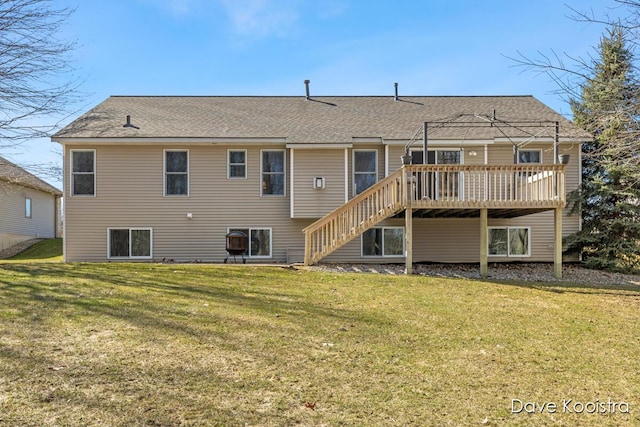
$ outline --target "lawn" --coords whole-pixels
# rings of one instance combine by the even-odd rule
[[[18,263],[0,263],[0,426],[148,426],[413,425],[631,426],[640,424],[640,321],[640,288],[510,283],[352,273],[327,273],[275,267],[197,265]]]
[[[40,262],[61,262],[63,258],[62,254],[63,252],[62,246],[63,242],[61,238],[56,238],[54,239],[46,239],[39,242],[11,258],[10,261],[22,262],[27,261],[32,261],[36,260]],[[5,259],[3,262],[7,262]]]

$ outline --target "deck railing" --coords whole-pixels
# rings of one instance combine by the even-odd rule
[[[544,206],[555,207],[565,202],[565,184],[564,165],[519,164],[521,165],[408,165],[403,168],[409,186],[407,204],[412,207],[449,208],[507,207],[520,208]]]
[[[514,209],[563,207],[565,203],[565,165],[546,165],[522,164],[518,165],[407,165],[396,171],[303,230],[305,234],[305,264],[309,265],[318,261],[355,238],[381,221],[409,207],[416,209],[472,209],[487,208]]]

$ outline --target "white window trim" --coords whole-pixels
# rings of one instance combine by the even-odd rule
[[[355,176],[356,178],[355,162],[356,152],[375,152],[375,182],[377,183],[379,180],[378,166],[379,156],[378,150],[374,148],[375,149],[353,149],[352,152],[352,194],[354,198],[356,196],[361,193],[357,193]],[[364,174],[363,172],[358,174]],[[371,173],[370,171],[366,173]]]
[[[401,226],[382,226],[378,227],[373,227],[367,230],[380,229],[382,230],[382,255],[364,255],[364,243],[363,241],[364,237],[364,233],[361,234],[361,240],[360,244],[361,250],[361,258],[365,258],[369,259],[374,258],[401,258],[405,257],[406,251],[405,227]],[[402,230],[402,241],[403,243],[402,254],[398,255],[385,255],[385,251],[384,232],[387,229],[398,229]]]
[[[542,149],[518,149],[517,164],[542,164],[543,162],[543,154]],[[519,152],[538,152],[540,161],[538,162],[530,162],[522,163],[520,160]]]
[[[518,258],[527,258],[531,257],[531,226],[491,226],[487,228],[487,253],[489,257]],[[519,255],[510,255],[510,244],[509,233],[511,229],[526,229],[528,230],[527,234],[528,240],[527,244],[528,252],[527,254]],[[507,254],[490,254],[488,244],[489,246],[489,230],[494,229],[507,229]]]
[[[70,175],[70,187],[69,192],[72,197],[96,197],[97,191],[97,187],[96,183],[97,179],[97,155],[95,149],[70,149],[70,165],[69,169]],[[94,191],[93,194],[74,194],[74,176],[75,172],[73,171],[74,167],[74,159],[73,152],[93,152],[93,168],[94,166],[93,175],[93,187]],[[76,172],[79,174],[87,174],[87,172]]]
[[[174,197],[189,197],[191,189],[190,168],[190,149],[185,149],[175,148],[173,149],[164,149],[163,152],[163,197],[173,198]],[[166,152],[187,152],[187,194],[174,194],[168,195],[166,187],[167,180],[166,161]]]
[[[25,197],[25,218],[28,219],[32,219],[33,217],[33,202],[32,198],[28,197]]]
[[[269,259],[273,258],[273,232],[272,228],[268,227],[227,227],[227,234],[233,230],[248,230],[248,239],[249,239],[247,252],[246,257],[252,259]],[[251,230],[268,230],[270,239],[269,242],[269,255],[251,255],[250,251],[251,247]]]
[[[286,166],[287,162],[285,149],[262,149],[260,152],[260,177],[259,181],[260,191],[260,197],[286,197],[287,193],[287,176]],[[263,152],[283,152],[283,194],[264,194],[262,185],[263,181]]]
[[[227,149],[227,179],[239,180],[242,179],[248,179],[248,164],[247,149]],[[245,160],[243,164],[245,169],[243,177],[231,177],[231,167],[232,165],[230,156],[231,152],[244,152],[244,160]],[[233,165],[242,165],[239,163],[233,163]]]
[[[116,260],[139,259],[153,259],[153,228],[149,227],[107,227],[107,258]],[[132,246],[131,232],[137,230],[146,230],[150,232],[150,256],[132,256],[130,255],[125,257],[119,256],[111,256],[110,251],[111,246],[110,243],[110,231],[113,230],[125,230],[125,229],[129,231],[129,254],[131,254],[131,244]]]

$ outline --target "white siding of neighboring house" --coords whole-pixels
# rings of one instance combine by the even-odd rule
[[[12,183],[0,181],[0,250],[4,249],[22,241],[34,238],[55,238],[56,223],[56,199],[54,195]],[[31,219],[25,216],[25,198],[31,198]]]

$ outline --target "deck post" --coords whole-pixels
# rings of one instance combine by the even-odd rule
[[[309,232],[305,232],[305,246],[304,265],[306,266],[310,266],[311,264],[311,246],[310,241],[311,237]]]
[[[562,279],[562,233],[563,235],[562,226],[562,216],[563,208],[555,208],[554,213],[554,275],[556,279]]]
[[[488,275],[488,208],[481,208],[480,211],[480,274],[482,278],[486,278]]]
[[[413,216],[412,211],[414,210],[410,207],[405,208],[405,261],[406,265],[405,270],[405,274],[409,275],[413,274],[412,263],[412,254],[413,250],[412,245],[412,220]]]

